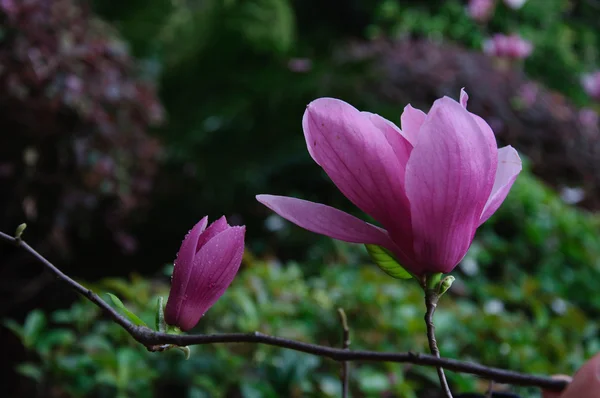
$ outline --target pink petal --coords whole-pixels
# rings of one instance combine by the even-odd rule
[[[479,221],[479,226],[493,215],[505,199],[522,168],[521,160],[516,150],[510,146],[499,149],[498,154],[498,165],[491,194],[488,199]]]
[[[335,208],[321,204],[290,197],[271,195],[257,195],[256,199],[282,217],[307,230],[336,239],[353,243],[361,243],[381,245],[387,248],[392,244],[386,231]]]
[[[413,147],[403,134],[403,132],[392,122],[376,114],[365,112],[360,112],[363,114],[368,116],[371,121],[384,135],[386,139],[394,151],[395,154],[400,163],[405,166],[407,162]]]
[[[188,232],[183,241],[174,263],[174,268],[172,276],[172,283],[169,297],[183,297],[192,271],[193,262],[197,251],[196,249],[198,241],[208,222],[208,218],[204,217]],[[165,314],[169,323],[175,322],[175,319]]]
[[[413,150],[407,166],[406,190],[410,203],[416,260],[426,268],[422,271],[439,272],[449,272],[465,255],[472,241],[483,208],[492,188],[495,168],[492,172],[492,161],[488,143],[474,119],[459,103],[447,97],[436,101],[421,128],[417,144]]]
[[[179,327],[184,331],[193,328],[204,314],[224,293],[233,280],[239,269],[243,256],[245,227],[230,227],[208,241],[200,250],[195,257],[190,282],[180,309],[176,316]],[[170,300],[167,304],[167,313],[169,309]]]
[[[197,253],[203,245],[215,236],[220,233],[227,229],[229,226],[225,217],[223,216],[217,220],[210,225],[201,235],[198,240],[196,249]]]
[[[475,120],[488,143],[490,149],[490,153],[492,157],[492,164],[495,172],[497,156],[497,143],[495,138],[495,134],[489,125],[484,119],[477,115],[473,113],[469,112],[470,114]],[[464,88],[462,88],[460,94],[460,103],[466,110],[469,97]]]
[[[410,104],[405,107],[403,112],[401,116],[401,125],[403,133],[406,138],[413,146],[416,144],[419,131],[426,117],[426,114],[420,110],[413,108]]]
[[[303,118],[303,128],[309,152],[313,158],[325,171],[342,193],[357,206],[387,227],[410,234],[410,217],[407,200],[404,190],[405,160],[401,155],[408,149],[396,147],[404,143],[408,144],[405,140],[387,139],[391,136],[389,126],[381,130],[381,120],[374,118],[376,125],[369,114],[362,114],[352,106],[340,100],[328,98],[322,98],[314,101],[308,106]]]
[[[465,87],[461,88],[459,101],[462,106],[466,109],[468,100],[469,97],[464,88]]]

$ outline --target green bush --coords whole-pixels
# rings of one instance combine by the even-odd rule
[[[443,355],[521,371],[547,374],[572,372],[600,347],[596,315],[600,309],[594,283],[599,277],[600,241],[597,218],[563,204],[558,197],[525,171],[500,210],[479,232],[475,244],[455,274],[458,278],[448,297],[444,297],[435,318],[438,340]],[[117,324],[99,318],[99,311],[87,301],[79,301],[69,309],[57,311],[47,317],[38,310],[31,313],[23,326],[7,322],[38,359],[18,366],[21,373],[71,396],[161,396],[168,391],[189,397],[218,396],[273,397],[284,396],[339,396],[339,365],[328,360],[266,346],[239,344],[192,347],[192,358],[187,362],[179,352],[149,353],[130,338]],[[293,262],[283,265],[246,256],[245,266],[225,295],[201,321],[196,331],[202,333],[261,331],[273,335],[335,346],[341,345],[341,327],[335,310],[340,306],[347,312],[351,330],[352,349],[427,352],[423,316],[423,295],[416,283],[391,279],[370,263],[363,246],[336,243],[330,260],[320,265],[318,275],[306,276],[307,267]],[[352,363],[351,386],[356,396],[371,396],[389,391],[410,398],[438,385],[434,369],[393,364]],[[150,280],[135,276],[131,280],[105,279],[93,288],[117,294],[149,324],[153,324],[153,304],[159,295],[168,295],[168,277]],[[482,390],[487,386],[469,375],[448,374],[457,391]],[[522,396],[535,396],[535,390],[520,388]]]

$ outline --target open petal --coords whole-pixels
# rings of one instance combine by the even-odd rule
[[[486,221],[492,215],[493,215],[505,199],[522,168],[521,160],[516,150],[510,146],[499,149],[498,154],[498,165],[491,194],[488,199],[481,216],[479,223],[480,225]]]
[[[497,158],[497,144],[494,132],[487,122],[481,117],[473,113],[469,112],[469,113],[475,120],[488,143],[494,166],[495,169],[495,161],[493,160]],[[469,97],[463,87],[460,93],[460,103],[466,110]]]
[[[479,222],[479,218],[492,188],[494,174],[488,142],[477,124],[468,112],[457,102],[447,97],[436,101],[421,128],[418,139],[407,165],[406,190],[410,202],[414,242],[415,259],[428,271],[448,272],[458,263],[467,252]]]
[[[245,227],[231,227],[211,238],[198,252],[193,263],[194,271],[191,276],[185,299],[180,306],[176,316],[178,324],[182,330],[188,330],[194,327],[207,310],[221,297],[233,280],[239,269],[243,256]]]
[[[400,129],[392,122],[376,114],[365,112],[361,112],[362,114],[367,115],[373,124],[382,132],[395,153],[397,158],[402,165],[405,166],[407,162],[413,147],[405,137]]]
[[[464,88],[465,87],[461,88],[459,101],[462,106],[466,109],[467,108],[467,104],[469,97]]]
[[[422,111],[418,109],[414,108],[409,104],[405,107],[403,112],[401,116],[401,125],[402,131],[407,140],[414,146],[416,144],[419,131],[427,115]]]
[[[386,226],[393,224],[397,230],[410,231],[410,217],[407,200],[404,191],[404,174],[405,166],[399,154],[404,153],[405,149],[396,147],[402,140],[388,140],[391,131],[381,129],[381,121],[377,119],[374,124],[370,115],[361,113],[350,105],[337,99],[321,98],[309,104],[303,118],[303,127],[308,149],[314,160],[321,166],[343,194],[361,209]]]
[[[361,243],[381,245],[389,249],[392,244],[386,231],[335,208],[321,204],[290,197],[270,195],[257,195],[256,199],[282,217],[307,230],[336,239],[353,243]]]

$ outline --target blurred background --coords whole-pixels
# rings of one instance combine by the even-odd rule
[[[185,233],[205,214],[212,220],[224,214],[232,224],[247,225],[247,249],[241,272],[225,295],[198,324],[198,333],[256,331],[340,347],[341,329],[335,309],[345,308],[351,329],[352,348],[398,351],[426,351],[422,296],[416,284],[390,279],[370,262],[362,246],[341,243],[306,232],[278,218],[254,200],[256,193],[291,195],[343,208],[360,216],[307,154],[300,121],[307,103],[320,96],[334,96],[397,123],[406,104],[425,110],[443,94],[457,99],[462,86],[470,93],[469,110],[488,120],[500,145],[514,145],[527,164],[503,206],[478,232],[470,252],[453,274],[458,278],[435,317],[442,355],[535,374],[571,373],[600,348],[600,217],[600,144],[598,116],[600,96],[600,2],[593,0],[401,0],[0,0],[0,230],[11,234],[19,223],[27,222],[26,241],[72,276],[101,292],[113,292],[151,324],[157,295],[168,295],[170,267]],[[187,362],[179,352],[150,353],[60,283],[24,253],[4,244],[0,245],[0,335],[4,397],[336,397],[340,395],[339,365],[324,359],[268,347],[244,345],[194,347]],[[351,365],[350,385],[353,397],[439,397],[436,370],[408,365],[359,363]],[[486,391],[488,383],[470,376],[447,372],[455,392]],[[498,385],[497,389],[536,398],[537,390]]]

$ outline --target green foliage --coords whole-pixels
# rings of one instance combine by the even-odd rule
[[[435,318],[438,342],[444,355],[522,371],[548,374],[573,372],[590,355],[599,349],[597,313],[600,309],[594,282],[600,279],[598,218],[564,205],[557,196],[525,171],[502,208],[483,228],[455,276],[457,280],[441,302]],[[192,355],[188,362],[177,352],[149,353],[115,324],[99,318],[98,310],[85,300],[53,314],[49,325],[41,311],[32,312],[23,326],[6,323],[41,360],[19,365],[18,371],[39,382],[50,382],[71,396],[159,396],[164,385],[183,391],[189,396],[224,396],[238,392],[249,397],[305,396],[339,396],[338,364],[320,358],[261,345],[212,345],[191,347]],[[423,320],[423,292],[416,282],[394,280],[372,264],[363,245],[338,244],[335,260],[321,266],[318,276],[306,276],[307,267],[292,262],[284,266],[247,258],[245,266],[225,295],[203,318],[195,332],[206,333],[259,331],[288,338],[339,346],[342,332],[335,309],[342,307],[348,316],[353,349],[427,352]],[[391,392],[406,397],[418,397],[421,390],[437,383],[434,369],[388,364],[352,363],[351,387],[357,397]],[[156,282],[133,276],[131,281],[108,279],[95,286],[96,291],[110,289],[127,298],[128,306],[145,320],[152,319],[155,309],[150,303],[167,294],[167,277]],[[486,388],[472,376],[450,373],[449,378],[458,392]],[[517,389],[525,397],[537,395],[533,390]]]

